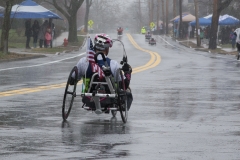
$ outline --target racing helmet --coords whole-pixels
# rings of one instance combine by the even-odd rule
[[[109,49],[109,47],[112,47],[113,43],[111,39],[107,34],[103,33],[101,34],[97,34],[94,39],[95,49],[102,51]]]

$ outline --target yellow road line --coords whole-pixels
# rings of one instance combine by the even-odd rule
[[[129,40],[133,45],[133,46],[139,50],[146,52],[150,54],[150,59],[145,65],[134,68],[133,69],[133,74],[136,73],[152,68],[156,66],[161,62],[161,58],[159,54],[158,53],[147,50],[144,49],[139,46],[134,40],[130,34],[127,34],[127,36]],[[42,86],[31,88],[25,88],[14,90],[12,90],[0,92],[0,97],[3,97],[17,95],[31,93],[36,92],[53,89],[64,88],[66,85],[66,83],[62,83],[58,84],[55,84],[46,86]],[[79,81],[79,83],[82,83],[82,81]]]
[[[150,51],[142,48],[135,42],[130,34],[127,34],[127,36],[130,41],[136,49],[141,50],[141,51],[149,53],[151,57],[147,64],[143,65],[144,66],[137,67],[133,69],[133,73],[135,73],[146,70],[152,68],[156,66],[161,62],[161,58],[159,54],[155,52]]]

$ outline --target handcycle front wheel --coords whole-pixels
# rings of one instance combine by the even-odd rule
[[[126,123],[127,121],[128,116],[127,99],[127,93],[124,81],[124,77],[122,72],[119,68],[117,71],[117,75],[118,75],[116,79],[116,84],[117,82],[116,88],[117,98],[117,102],[121,116],[123,123]],[[120,78],[122,79],[119,79]]]
[[[69,75],[66,86],[63,99],[62,112],[62,116],[63,120],[66,120],[68,117],[72,108],[73,103],[74,99],[76,96],[76,89],[78,77],[78,70],[76,66],[74,66]],[[75,78],[72,78],[72,75],[75,74]]]

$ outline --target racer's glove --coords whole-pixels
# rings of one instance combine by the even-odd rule
[[[124,81],[125,83],[126,88],[128,88],[128,87],[130,83],[131,78],[132,68],[128,63],[125,63],[122,67],[122,69],[126,78]]]
[[[124,66],[123,64],[122,69],[124,73],[128,72],[131,73],[132,72],[132,68],[128,63],[124,63]]]
[[[111,71],[110,67],[103,67],[103,71],[105,76],[110,76],[112,74]]]

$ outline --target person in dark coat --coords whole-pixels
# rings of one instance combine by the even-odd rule
[[[45,22],[40,26],[39,35],[38,33],[39,44],[40,48],[42,48],[44,44],[44,47],[46,47],[45,40],[45,36],[46,30],[48,26],[48,20],[43,21]]]
[[[35,20],[33,26],[32,24],[33,36],[33,43],[35,49],[37,45],[38,36],[40,28],[39,23],[37,20]]]
[[[31,35],[32,37],[32,30],[31,23],[31,19],[27,19],[25,23],[25,36],[27,37],[26,42],[26,49],[31,49],[31,47],[29,46]]]

